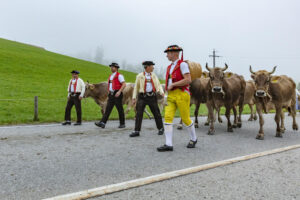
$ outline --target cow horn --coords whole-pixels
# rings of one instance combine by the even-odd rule
[[[270,75],[274,73],[277,67],[278,66],[274,66],[273,70],[270,72],[269,73]]]
[[[228,69],[228,66],[225,62],[225,67],[221,69],[223,70],[221,71],[224,71]]]
[[[206,63],[206,69],[209,71],[211,71],[211,69],[212,68],[208,67],[208,63]]]
[[[256,74],[255,73],[252,69],[251,64],[249,68],[249,69],[252,74]]]

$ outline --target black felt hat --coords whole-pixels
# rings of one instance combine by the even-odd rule
[[[109,66],[109,67],[113,67],[120,68],[118,64],[119,63],[116,63],[112,62]]]
[[[80,74],[80,72],[76,70],[71,71],[72,75],[74,72],[76,74]]]
[[[152,61],[145,61],[141,64],[145,66],[155,65],[156,64]]]
[[[168,46],[168,48],[163,52],[167,53],[165,52],[172,52],[170,51],[176,52],[183,51],[183,49],[177,45],[172,45]]]

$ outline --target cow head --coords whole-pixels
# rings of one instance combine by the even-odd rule
[[[209,72],[210,84],[212,90],[210,90],[214,93],[220,93],[224,94],[223,87],[223,82],[225,78],[225,74],[224,71],[228,69],[228,67],[226,63],[224,68],[220,68],[218,67],[212,68],[208,67],[208,65],[206,62],[206,68],[208,71]]]
[[[92,96],[93,92],[94,88],[95,90],[95,85],[93,84],[89,84],[88,81],[85,85],[85,89],[84,98],[86,98]]]
[[[251,66],[251,64],[249,69],[251,73],[251,78],[254,80],[256,89],[255,94],[258,97],[264,97],[268,96],[269,83],[270,83],[272,77],[271,75],[275,72],[276,68],[276,65],[271,72],[269,72],[265,70],[260,70],[256,72],[253,71]]]

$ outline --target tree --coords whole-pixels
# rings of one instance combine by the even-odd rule
[[[101,64],[103,64],[104,58],[104,52],[103,47],[101,47],[97,46],[94,59],[94,62]]]

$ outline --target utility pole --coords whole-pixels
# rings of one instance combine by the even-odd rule
[[[216,52],[214,48],[213,50],[213,55],[209,55],[209,57],[213,57],[213,66],[215,69],[215,58],[218,57],[222,57],[215,54]]]

